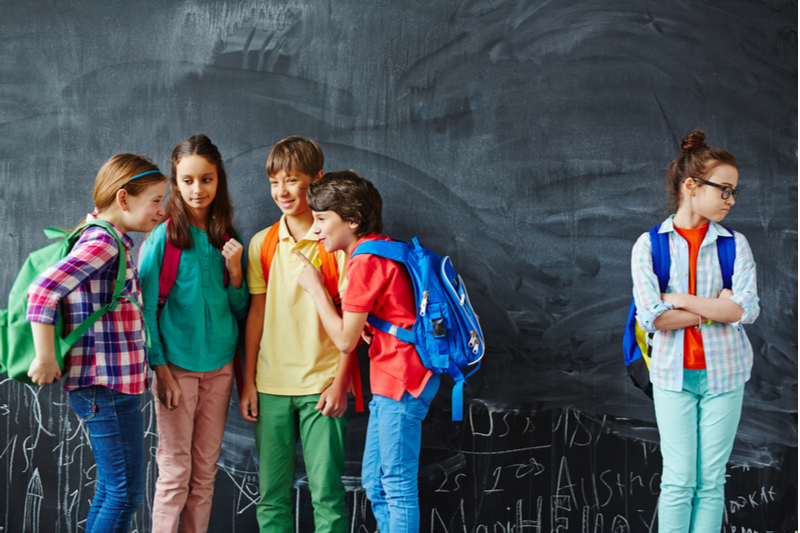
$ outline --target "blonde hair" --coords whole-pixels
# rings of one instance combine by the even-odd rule
[[[116,198],[117,191],[123,189],[133,196],[138,196],[150,185],[161,182],[167,179],[160,173],[155,173],[130,181],[135,175],[154,170],[160,172],[157,166],[146,157],[133,154],[117,154],[104,163],[97,175],[95,182],[93,197],[96,212],[101,212],[113,204]]]

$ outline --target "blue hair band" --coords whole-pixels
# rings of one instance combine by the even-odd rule
[[[150,171],[144,172],[134,176],[133,177],[128,180],[130,181],[135,180],[135,179],[151,174],[161,174],[161,170],[152,170]]]

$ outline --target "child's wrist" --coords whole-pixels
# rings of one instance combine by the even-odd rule
[[[55,352],[51,350],[47,350],[41,351],[37,350],[35,355],[35,359],[41,363],[45,363],[55,361],[56,357],[55,356]]]
[[[315,284],[310,288],[309,293],[312,298],[316,302],[320,302],[322,298],[327,298],[327,292],[325,288],[322,284]]]

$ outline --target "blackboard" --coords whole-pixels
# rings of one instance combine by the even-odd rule
[[[665,217],[665,166],[676,156],[681,135],[698,127],[739,158],[741,195],[725,223],[748,236],[757,262],[761,317],[747,329],[756,357],[726,484],[724,530],[729,533],[797,530],[797,3],[792,1],[490,0],[184,1],[61,2],[6,0],[0,9],[0,302],[3,308],[13,279],[27,252],[44,244],[43,227],[72,225],[91,209],[92,180],[103,161],[116,152],[142,153],[166,168],[174,144],[202,131],[220,147],[230,178],[238,228],[247,239],[279,217],[269,194],[264,165],[271,144],[293,133],[317,139],[325,150],[327,171],[351,168],[376,183],[384,198],[385,233],[401,240],[417,235],[426,246],[451,257],[467,283],[490,346],[481,370],[468,384],[465,422],[451,423],[447,379],[424,426],[420,476],[422,532],[636,532],[653,530],[661,464],[652,404],[627,383],[619,347],[631,289],[628,257],[636,236]],[[87,437],[57,385],[36,390],[6,380],[0,387],[0,531],[81,532],[93,491],[94,464]],[[256,468],[252,428],[239,417],[233,398],[218,477],[210,531],[255,532]],[[351,412],[346,471],[351,532],[377,529],[358,477],[367,417]],[[131,530],[147,533],[157,468],[153,458],[157,441],[151,394],[141,397],[148,444],[148,494]],[[297,531],[313,531],[308,486],[301,471],[295,487]]]

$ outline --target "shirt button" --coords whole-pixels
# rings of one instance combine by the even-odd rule
[[[683,243],[681,247],[685,249],[686,247],[685,243],[684,245]]]
[[[686,276],[687,274],[688,273],[684,272],[683,271],[682,276]]]
[[[678,359],[679,358],[683,355],[679,353],[677,355]]]

